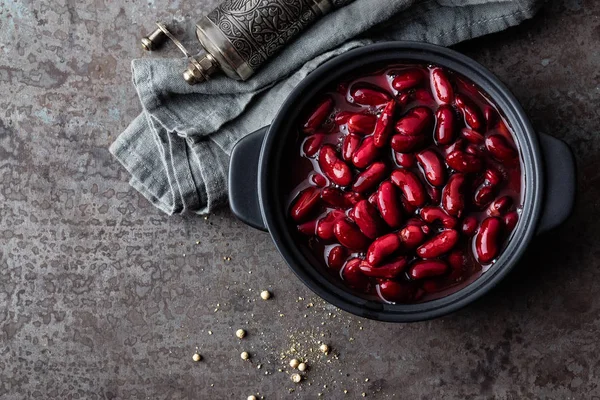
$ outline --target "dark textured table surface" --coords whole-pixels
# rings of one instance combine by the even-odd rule
[[[0,375],[0,398],[122,399],[143,398],[243,399],[254,393],[270,398],[359,398],[438,398],[600,398],[600,286],[599,165],[600,135],[600,3],[593,0],[554,0],[533,20],[511,30],[458,46],[497,74],[516,93],[537,129],[567,141],[576,153],[579,177],[577,206],[572,218],[561,228],[536,239],[516,271],[496,289],[466,309],[442,319],[409,325],[392,325],[356,318],[320,301],[300,283],[280,258],[269,237],[237,222],[226,209],[204,218],[165,217],[127,184],[128,177],[106,148],[140,110],[130,79],[129,59],[141,56],[137,39],[159,18],[189,27],[214,1],[147,0],[143,2],[95,0],[0,1]],[[307,379],[297,386],[290,381],[288,360],[293,355],[309,359]],[[330,344],[334,352],[326,357],[316,351],[319,340]],[[275,297],[265,302],[258,295],[267,287]],[[242,341],[233,334],[239,327],[249,331]],[[196,348],[204,356],[201,363],[191,361]],[[242,350],[252,353],[251,361],[240,360]]]

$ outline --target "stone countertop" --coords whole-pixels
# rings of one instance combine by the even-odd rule
[[[140,111],[129,73],[129,60],[142,56],[138,41],[159,18],[191,29],[201,10],[209,10],[216,1],[149,0],[142,2],[111,2],[106,0],[8,1],[0,4],[0,312],[0,398],[122,399],[163,398],[244,399],[252,393],[270,398],[359,398],[363,392],[370,398],[592,398],[599,395],[600,261],[599,226],[600,170],[598,166],[600,143],[600,3],[593,0],[552,0],[538,16],[519,27],[457,46],[497,74],[521,101],[537,129],[569,142],[577,157],[579,193],[575,213],[563,227],[535,239],[518,269],[487,296],[451,316],[423,323],[392,325],[356,318],[320,301],[296,278],[277,253],[268,235],[242,225],[225,209],[207,217],[165,217],[127,184],[128,176],[107,150],[110,143]],[[297,386],[290,381],[288,363],[293,348],[310,363],[306,381]],[[334,349],[328,357],[316,352],[320,340]],[[258,297],[261,289],[270,289],[275,296],[267,302]],[[191,357],[198,347],[204,361],[195,364]],[[242,341],[233,335],[238,327],[248,330]],[[240,360],[242,350],[252,353],[249,362]],[[173,47],[162,55],[176,55]]]

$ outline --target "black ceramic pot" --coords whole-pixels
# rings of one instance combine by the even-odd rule
[[[514,267],[534,236],[556,227],[568,217],[573,207],[575,188],[575,169],[573,155],[565,143],[546,135],[536,133],[518,102],[503,84],[489,71],[468,57],[447,48],[416,42],[392,42],[367,46],[344,54],[324,64],[306,77],[294,90],[282,105],[272,124],[241,139],[232,152],[229,179],[230,206],[235,215],[247,224],[270,233],[280,253],[299,278],[319,296],[336,306],[359,316],[383,321],[406,322],[430,319],[452,312],[474,301],[492,288]],[[494,265],[476,280],[453,294],[432,301],[416,304],[388,304],[364,299],[352,293],[340,283],[321,273],[308,251],[297,244],[296,233],[290,226],[283,194],[280,189],[282,180],[289,179],[289,169],[285,168],[287,151],[295,140],[295,132],[299,112],[304,109],[308,102],[326,86],[348,74],[371,66],[396,63],[400,61],[411,61],[437,64],[462,74],[483,89],[501,110],[513,129],[520,150],[524,177],[524,194],[522,215],[512,238]]]

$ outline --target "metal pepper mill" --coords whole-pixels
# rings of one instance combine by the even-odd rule
[[[164,24],[157,22],[158,29],[142,39],[142,47],[148,51],[157,49],[169,38],[188,57],[190,62],[187,69],[183,73],[183,78],[191,85],[205,81],[219,70],[235,80],[246,80],[254,74],[256,70],[310,25],[331,11],[348,4],[354,0],[227,0],[198,22],[196,26],[196,35],[203,49],[196,56],[192,56],[187,50],[172,34]]]

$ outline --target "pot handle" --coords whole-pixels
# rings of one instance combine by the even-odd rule
[[[253,227],[263,231],[267,231],[261,212],[258,191],[258,166],[261,149],[264,137],[270,126],[266,126],[246,136],[237,142],[231,153],[229,171],[229,199],[230,207],[234,215],[243,222]]]
[[[537,233],[540,234],[550,230],[562,224],[570,215],[574,206],[576,186],[576,173],[574,156],[568,145],[564,142],[551,136],[544,134],[539,134],[539,138],[545,167],[545,190],[542,214],[538,227]]]

